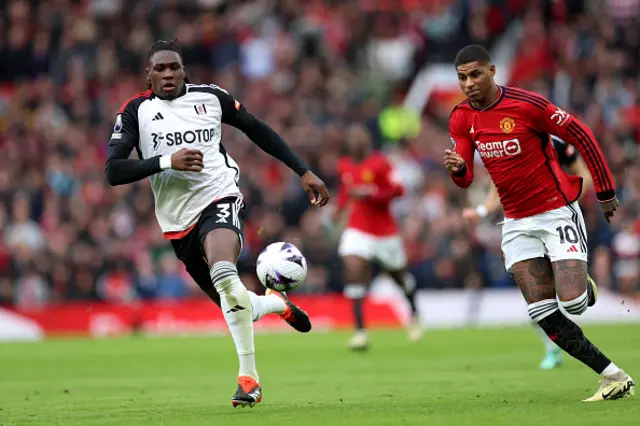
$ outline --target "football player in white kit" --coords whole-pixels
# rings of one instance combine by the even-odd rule
[[[301,177],[301,184],[315,207],[325,206],[331,197],[325,185],[270,127],[252,115],[226,91],[214,85],[194,85],[187,82],[180,48],[176,42],[162,40],[153,44],[148,54],[147,74],[149,89],[132,97],[124,103],[117,116],[110,142],[105,171],[110,185],[122,185],[149,177],[155,200],[156,217],[166,239],[170,239],[177,256],[197,283],[221,309],[234,341],[239,359],[239,371],[237,391],[232,399],[233,406],[252,406],[261,401],[262,393],[254,357],[253,322],[269,313],[277,313],[297,331],[308,332],[312,325],[305,312],[290,302],[284,293],[271,292],[265,296],[258,296],[245,288],[238,275],[236,264],[241,249],[244,212],[243,198],[238,186],[239,166],[226,152],[221,142],[222,122],[241,130],[264,151],[283,162]],[[135,148],[139,159],[127,158]]]

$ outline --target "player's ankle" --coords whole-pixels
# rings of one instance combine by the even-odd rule
[[[257,372],[243,372],[238,374],[238,381],[242,380],[244,378],[248,378],[256,382],[259,382],[259,376]]]
[[[620,370],[620,371],[611,375],[603,376],[605,378],[611,380],[617,381],[621,381],[625,380],[628,376],[624,371]]]
[[[612,362],[599,374],[603,377],[609,379],[619,381],[617,380],[622,380],[626,377],[626,373]]]
[[[272,306],[272,312],[276,314],[281,316],[286,314],[290,309],[284,299],[277,293],[275,292],[264,296],[270,301],[269,305]]]

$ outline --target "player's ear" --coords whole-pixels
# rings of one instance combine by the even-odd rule
[[[494,64],[490,64],[489,69],[491,77],[494,77],[496,72],[496,68]]]

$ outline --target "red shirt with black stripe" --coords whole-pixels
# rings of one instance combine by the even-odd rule
[[[608,166],[591,130],[577,119],[537,94],[517,88],[499,86],[499,96],[493,104],[482,110],[477,109],[466,100],[455,106],[450,116],[449,129],[454,149],[466,161],[466,166],[450,176],[458,186],[465,188],[472,184],[474,151],[478,152],[498,191],[505,216],[509,218],[524,218],[559,208],[578,200],[582,189],[582,178],[566,174],[562,169],[549,135],[555,135],[577,148],[588,167],[593,179],[598,198],[602,202],[615,198],[615,186]]]

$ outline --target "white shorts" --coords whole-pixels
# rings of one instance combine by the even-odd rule
[[[504,256],[506,269],[510,272],[513,265],[518,262],[539,257],[548,257],[552,262],[568,259],[577,259],[587,261],[587,244],[586,229],[581,211],[578,202],[569,205],[533,216],[520,219],[513,219],[505,218],[502,229],[502,249]]]
[[[406,267],[407,263],[407,258],[401,237],[397,235],[381,237],[373,235],[351,228],[347,228],[343,233],[339,245],[338,252],[341,257],[351,255],[360,257],[370,261],[374,260],[380,263],[381,267],[389,271],[397,271]]]

